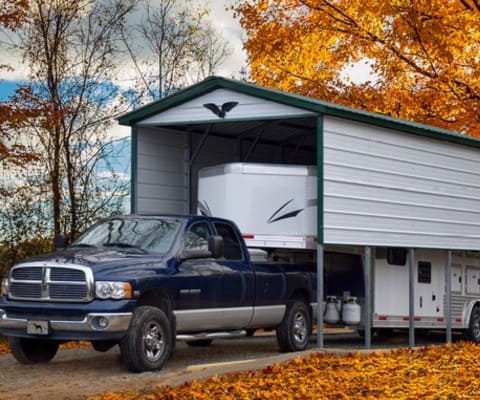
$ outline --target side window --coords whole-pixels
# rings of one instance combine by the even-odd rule
[[[211,235],[210,230],[207,223],[198,223],[191,226],[187,232],[185,238],[184,249],[188,251],[203,250],[208,250],[208,239]]]
[[[243,259],[241,247],[240,243],[234,230],[230,225],[221,223],[215,223],[215,227],[217,231],[218,235],[222,236],[224,244],[224,258],[228,260],[239,260]]]
[[[432,267],[431,262],[419,261],[418,264],[418,283],[423,283],[430,284],[431,282],[431,275]]]
[[[397,265],[402,266],[406,265],[407,259],[407,249],[405,248],[387,248],[387,260],[388,264],[393,265]]]

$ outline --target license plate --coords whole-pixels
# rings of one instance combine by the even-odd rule
[[[31,321],[27,321],[27,334],[38,335],[48,335],[49,333],[49,325],[48,321],[44,321],[30,320]]]

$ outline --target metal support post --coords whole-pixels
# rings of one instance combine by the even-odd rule
[[[415,321],[414,312],[414,298],[415,294],[414,281],[415,281],[414,276],[415,257],[413,247],[408,250],[409,277],[409,346],[414,348],[415,344],[415,329],[414,325]]]
[[[452,299],[451,284],[452,272],[451,274],[452,268],[452,254],[451,250],[447,250],[446,253],[445,277],[446,289],[446,307],[445,311],[446,325],[446,342],[451,344],[452,340],[452,322],[451,309]]]
[[[371,263],[371,248],[367,246],[364,253],[364,273],[365,295],[364,315],[365,335],[365,348],[370,350],[371,346],[371,327],[372,323],[371,314],[371,281],[370,277]]]
[[[324,246],[319,244],[317,246],[317,345],[320,349],[324,347],[323,322],[323,307],[324,289],[324,285],[323,281],[324,277]]]

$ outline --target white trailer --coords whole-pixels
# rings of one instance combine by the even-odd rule
[[[246,163],[238,162],[203,168],[199,172],[198,199],[198,212],[205,215],[222,217],[236,221],[249,247],[277,248],[316,249],[317,221],[317,181],[316,166]]]
[[[317,182],[316,169],[310,166],[249,163],[228,163],[201,169],[199,173],[198,192],[198,213],[226,218],[236,221],[249,247],[265,249],[272,254],[298,254],[298,250],[314,250],[317,230]],[[373,252],[373,263],[374,279],[371,296],[373,300],[372,328],[409,328],[409,283],[408,252],[406,248],[374,247]],[[360,310],[355,314],[359,317],[351,319],[352,298],[358,299],[358,304],[364,307],[364,291],[361,248],[352,246],[343,248],[327,247],[324,262],[325,269],[323,309],[324,321],[328,324],[359,322],[358,328],[363,329]],[[445,256],[442,250],[419,249],[415,251],[414,266],[414,303],[415,327],[424,329],[446,328],[446,279]],[[480,319],[471,321],[473,308],[480,299],[480,252],[470,251],[453,251],[451,277],[452,303],[451,318],[452,328],[469,332],[471,336],[479,336],[471,330],[479,329]]]

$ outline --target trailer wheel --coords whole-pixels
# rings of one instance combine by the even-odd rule
[[[303,350],[307,347],[312,330],[312,326],[311,317],[308,306],[303,301],[293,301],[288,303],[285,315],[281,324],[277,327],[276,332],[277,341],[281,352],[286,352],[299,351]]]
[[[8,337],[8,341],[12,354],[19,363],[26,364],[31,364],[46,363],[53,359],[57,352],[60,344],[56,341],[36,339],[13,337]]]
[[[473,309],[471,314],[469,326],[467,330],[467,335],[469,339],[476,343],[480,343],[480,306],[476,305]]]
[[[172,331],[169,320],[163,310],[155,307],[147,306],[141,306],[136,309],[134,313],[129,327],[125,335],[120,344],[121,351],[124,363],[128,370],[132,372],[154,371],[161,369],[169,358],[173,350],[173,342]]]

